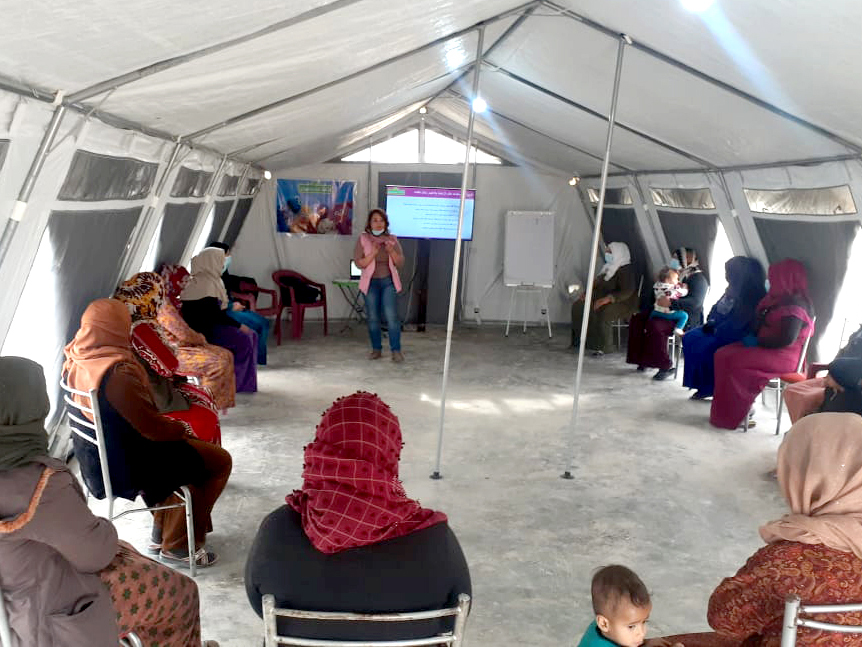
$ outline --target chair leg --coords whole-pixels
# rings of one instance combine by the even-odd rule
[[[180,486],[185,505],[185,510],[187,530],[187,534],[189,557],[189,565],[191,577],[196,577],[195,546],[193,511],[192,497],[188,486]]]
[[[324,318],[324,335],[327,336],[328,334],[328,318],[327,305],[325,301],[324,302],[323,308]]]
[[[781,420],[783,409],[783,390],[781,387],[781,383],[779,383],[778,398],[778,404],[776,416],[776,422],[775,435],[779,435],[780,431]]]
[[[283,322],[282,317],[283,313],[283,309],[280,309],[277,314],[275,322],[276,332],[276,336],[277,346],[280,346],[282,339],[282,330]]]

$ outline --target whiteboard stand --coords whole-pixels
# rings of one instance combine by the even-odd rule
[[[547,289],[543,286],[521,284],[511,286],[511,291],[505,336],[508,337],[509,333],[513,307],[515,299],[515,295],[519,293],[524,294],[532,294],[539,293],[543,303],[542,314],[546,316],[549,338],[552,338],[552,331],[549,312]],[[525,300],[524,305],[524,320],[522,334],[526,334],[527,324],[527,304]]]

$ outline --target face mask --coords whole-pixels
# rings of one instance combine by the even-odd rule
[[[223,272],[227,272],[231,264],[231,257],[227,256],[225,259],[223,268]]]
[[[610,252],[605,252],[604,258],[606,263],[611,264],[613,261],[613,254]]]
[[[679,260],[675,258],[673,258],[669,261],[668,266],[670,269],[678,271],[682,269],[682,268],[681,264]]]
[[[770,281],[767,279],[766,278],[764,285],[766,291],[769,292],[770,290]]]
[[[385,229],[372,229],[371,231],[372,235],[376,236],[380,236],[384,233]]]

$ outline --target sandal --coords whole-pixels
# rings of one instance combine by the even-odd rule
[[[194,553],[195,563],[198,568],[206,568],[213,565],[217,562],[218,558],[217,553],[205,551],[205,548],[200,548]],[[174,553],[168,550],[161,550],[159,556],[161,560],[169,564],[174,564],[188,568],[189,566],[189,558],[187,553],[180,555]]]
[[[161,543],[150,542],[147,546],[146,551],[148,555],[153,556],[158,556],[161,551]]]
[[[217,641],[213,640],[207,640],[202,642],[202,647],[219,647],[219,643]]]

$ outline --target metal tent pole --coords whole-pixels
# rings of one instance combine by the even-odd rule
[[[66,106],[62,104],[62,93],[58,93],[56,100],[57,104],[49,124],[45,132],[27,175],[23,183],[11,214],[6,222],[0,242],[0,266],[2,266],[19,223],[23,218],[31,195],[37,179],[48,156],[51,148],[59,130],[63,117],[66,111]]]
[[[478,96],[481,67],[484,45],[484,26],[478,30],[478,42],[477,53],[474,69],[474,75],[466,140],[466,147],[464,167],[462,175],[458,225],[453,264],[447,327],[441,395],[437,450],[435,468],[431,476],[432,479],[442,479],[440,472],[447,389],[452,335],[455,311],[462,240],[462,233],[468,176],[470,165],[470,156],[475,118],[475,110],[473,102]]]
[[[587,280],[584,286],[585,298],[575,379],[573,407],[569,430],[567,467],[561,478],[573,479],[572,471],[574,466],[575,438],[579,409],[579,398],[586,339],[592,303],[592,289],[595,276],[598,247],[600,238],[610,157],[625,46],[632,42],[628,36],[620,34],[613,91],[609,115],[605,154],[602,166],[600,192],[595,221],[591,250],[591,256]]]

